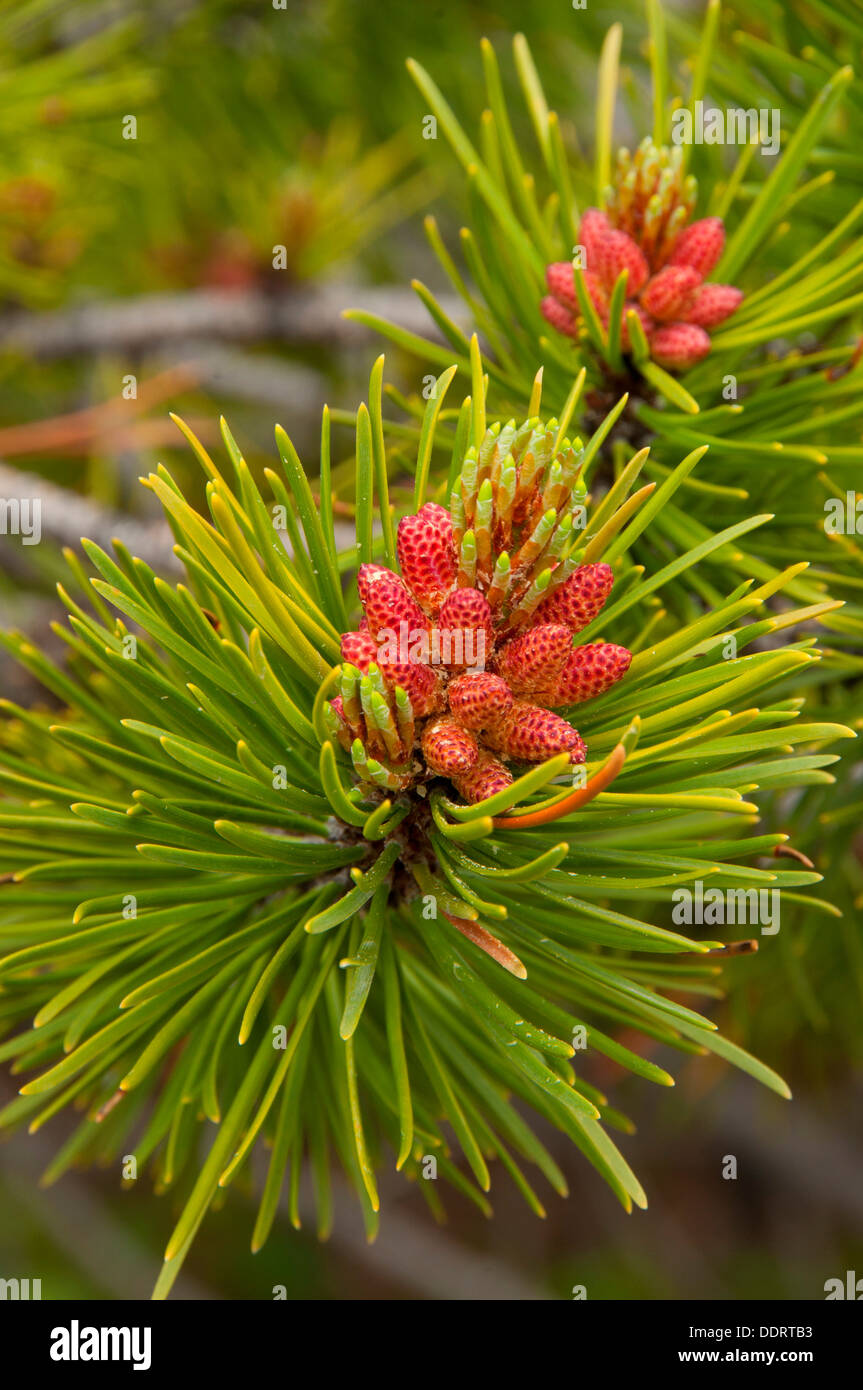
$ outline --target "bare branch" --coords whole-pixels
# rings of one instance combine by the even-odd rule
[[[439,338],[424,307],[412,292],[398,288],[362,287],[331,282],[327,285],[275,294],[270,291],[218,291],[206,289],[143,296],[116,301],[102,301],[47,314],[15,313],[0,317],[0,340],[5,351],[56,359],[84,352],[137,352],[176,342],[203,341],[263,342],[273,340],[301,346],[310,343],[348,346],[363,341],[369,330],[340,316],[345,305],[355,305],[393,321],[409,331]],[[461,317],[459,300],[445,294],[440,304],[457,321]]]
[[[142,558],[157,570],[177,573],[180,567],[173,553],[173,535],[163,520],[149,522],[137,520],[30,473],[22,472],[0,462],[0,497],[41,499],[41,536],[63,546],[78,548],[83,536],[110,552],[112,539],[118,536],[133,554]],[[5,565],[15,540],[3,536],[3,560]]]

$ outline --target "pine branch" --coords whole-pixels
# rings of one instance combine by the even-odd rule
[[[330,1166],[341,1167],[355,1191],[368,1234],[377,1230],[378,1169],[392,1162],[437,1203],[421,1172],[428,1162],[484,1211],[495,1158],[539,1215],[544,1204],[525,1163],[560,1193],[567,1180],[524,1116],[546,1118],[583,1152],[627,1210],[647,1198],[608,1129],[629,1127],[587,1075],[594,1052],[654,1084],[671,1085],[671,1074],[614,1036],[620,1027],[684,1054],[711,1049],[782,1096],[788,1090],[773,1070],[724,1037],[691,1004],[716,995],[718,963],[706,941],[662,921],[672,888],[706,878],[720,889],[769,885],[793,895],[821,879],[796,861],[749,862],[784,837],[752,834],[759,785],[796,787],[834,759],[823,747],[851,732],[834,722],[805,722],[777,693],[794,672],[818,662],[813,639],[759,652],[765,599],[793,582],[794,569],[750,592],[734,589],[684,623],[663,618],[675,580],[764,518],[730,527],[648,575],[630,561],[631,546],[659,520],[627,465],[615,493],[596,506],[579,477],[600,446],[562,438],[560,423],[489,421],[481,359],[472,342],[473,398],[445,411],[446,370],[418,428],[414,513],[402,518],[396,542],[401,575],[366,558],[358,580],[369,628],[344,633],[354,600],[340,576],[387,539],[372,523],[389,509],[381,416],[382,362],[372,372],[369,403],[357,412],[356,546],[340,556],[331,529],[328,414],[322,432],[320,506],[287,434],[276,431],[281,463],[259,488],[226,425],[222,465],[180,424],[208,479],[209,521],[191,508],[164,467],[146,479],[173,529],[186,580],[173,587],[119,544],[83,543],[89,569],[70,554],[64,667],[13,635],[1,642],[62,704],[56,716],[0,706],[0,935],[3,941],[0,1055],[27,1079],[0,1122],[36,1127],[74,1100],[85,1115],[46,1175],[53,1181],[74,1161],[116,1162],[126,1153],[185,1198],[155,1295],[166,1297],[216,1192],[231,1183],[263,1139],[272,1143],[252,1248],[266,1240],[285,1183],[292,1216],[305,1156],[315,1176],[318,1228],[330,1228]],[[488,718],[451,668],[379,666],[359,649],[395,602],[436,614],[443,596],[495,609],[490,696],[534,701],[528,723],[510,722],[506,703]],[[424,501],[442,455],[452,459],[450,509]],[[559,689],[531,653],[554,633]],[[584,759],[590,798],[571,795],[571,770]],[[688,475],[678,469],[664,487],[667,504]],[[199,1137],[204,1117],[217,1127],[206,1155]],[[726,634],[736,636],[737,657],[721,659]],[[482,746],[474,767],[449,761]],[[617,643],[589,641],[606,623]],[[567,620],[549,625],[543,603]],[[464,1164],[447,1152],[451,1130]],[[651,618],[651,645],[637,648]]]

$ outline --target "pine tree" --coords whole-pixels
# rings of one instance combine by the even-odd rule
[[[494,1158],[540,1215],[544,1204],[523,1164],[564,1193],[566,1177],[524,1118],[522,1106],[558,1126],[599,1172],[627,1210],[647,1198],[609,1131],[631,1127],[583,1073],[597,1052],[653,1084],[673,1085],[671,1073],[614,1036],[621,1027],[686,1055],[710,1050],[784,1096],[786,1083],[678,997],[714,997],[723,945],[668,926],[670,893],[702,879],[719,888],[780,887],[788,900],[821,876],[787,861],[757,864],[786,837],[753,832],[758,787],[794,787],[833,758],[823,747],[850,732],[838,723],[796,721],[801,702],[785,692],[819,657],[813,635],[776,645],[802,614],[768,614],[767,600],[792,584],[795,568],[756,586],[740,584],[659,640],[656,607],[709,557],[727,557],[763,517],[738,522],[648,573],[631,555],[694,466],[686,456],[656,492],[632,491],[644,459],[638,451],[601,499],[591,492],[609,422],[581,441],[567,419],[543,420],[539,381],[525,423],[489,419],[482,362],[473,342],[471,397],[448,408],[455,367],[440,376],[424,411],[400,546],[390,499],[382,414],[382,359],[356,417],[355,546],[335,549],[329,412],[324,411],[317,498],[287,434],[276,430],[281,463],[260,488],[226,425],[222,468],[179,421],[206,475],[209,521],[197,513],[163,466],[145,480],[170,520],[186,580],[172,586],[116,541],[113,556],[85,541],[85,560],[70,553],[63,668],[14,635],[2,641],[61,704],[50,712],[2,705],[0,855],[3,948],[0,1056],[27,1078],[1,1122],[38,1128],[71,1103],[85,1115],[44,1176],[52,1182],[75,1162],[134,1163],[184,1200],[155,1293],[166,1297],[208,1207],[265,1138],[272,1148],[251,1244],[266,1241],[284,1184],[295,1220],[300,1165],[308,1158],[316,1183],[319,1234],[329,1231],[331,1165],[349,1175],[372,1236],[378,1221],[377,1171],[394,1162],[436,1208],[436,1185],[422,1180],[426,1162],[485,1211]],[[455,693],[468,673],[438,669],[439,703],[421,706],[415,672],[356,666],[358,636],[414,603],[439,618],[446,585],[453,594],[476,590],[493,611],[498,684],[539,707],[539,741],[526,742]],[[539,679],[525,638],[552,629],[577,630],[575,654],[613,642],[618,679],[595,679],[593,659],[553,689]],[[461,734],[479,721],[495,784],[470,782],[435,732],[446,709]],[[510,519],[513,566],[491,562],[488,543]],[[432,520],[437,550],[430,570],[412,542]],[[352,579],[358,567],[368,627],[357,629]]]
[[[539,363],[549,406],[591,430],[625,391],[627,399],[607,436],[605,486],[618,477],[632,447],[650,448],[641,472],[648,486],[662,487],[681,456],[703,446],[705,455],[633,550],[648,572],[712,532],[718,515],[728,525],[755,510],[771,515],[759,533],[682,575],[669,598],[660,633],[716,602],[730,568],[739,580],[775,581],[791,558],[800,562],[785,591],[802,609],[819,605],[828,635],[818,669],[798,678],[793,689],[821,715],[859,728],[862,645],[860,506],[855,486],[863,455],[858,426],[863,405],[859,327],[863,288],[859,160],[850,145],[862,90],[850,62],[858,25],[844,0],[812,7],[806,18],[768,3],[727,9],[710,0],[699,23],[646,0],[653,124],[636,149],[612,152],[616,113],[633,84],[620,81],[621,24],[609,28],[599,62],[592,163],[573,145],[571,113],[551,111],[525,36],[516,34],[511,48],[524,110],[512,111],[494,47],[482,41],[486,108],[473,139],[433,78],[416,62],[407,66],[465,174],[470,223],[461,229],[461,259],[450,252],[433,217],[425,219],[428,238],[444,273],[486,345],[491,405],[501,415],[525,411]],[[793,1008],[768,1012],[770,981],[742,1006],[755,1033],[793,1039],[800,1014],[819,1030],[838,1029],[847,1056],[859,1056],[857,1017],[863,993],[863,952],[855,922],[863,892],[856,832],[862,812],[859,759],[852,753],[832,770],[808,770],[810,791],[794,810],[798,849],[834,874],[835,913],[846,919],[829,933],[809,911],[794,914],[781,946]],[[687,117],[718,100],[727,107],[781,112],[781,149],[763,157],[752,142],[729,154],[724,144],[675,143]],[[445,344],[411,335],[361,310],[348,312],[433,366],[453,357],[466,379],[470,369],[467,335],[424,284],[413,284]],[[642,95],[636,90],[628,113],[637,131],[645,126]],[[772,821],[784,825],[788,801],[777,798]],[[517,139],[520,116],[534,137],[524,148]],[[668,60],[673,44],[684,48],[684,63]]]

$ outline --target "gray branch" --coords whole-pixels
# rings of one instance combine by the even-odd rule
[[[248,343],[274,340],[297,346],[320,344],[347,346],[362,342],[368,330],[342,317],[344,307],[359,307],[392,321],[411,332],[440,339],[424,306],[411,291],[399,288],[367,287],[331,282],[325,285],[278,293],[260,290],[231,292],[203,289],[89,303],[76,308],[41,314],[19,312],[0,316],[0,342],[5,350],[45,359],[66,357],[81,353],[135,353],[177,343],[222,341]],[[460,300],[444,295],[441,301],[444,308],[457,322],[463,315]]]
[[[142,558],[156,570],[177,572],[180,566],[173,552],[173,536],[165,521],[139,521],[37,476],[0,463],[0,499],[38,499],[41,504],[40,513],[41,539],[50,539],[58,545],[78,548],[83,536],[110,552],[112,539],[116,536],[125,543],[133,554]],[[21,537],[0,534],[4,563],[9,560],[12,548],[24,545]]]

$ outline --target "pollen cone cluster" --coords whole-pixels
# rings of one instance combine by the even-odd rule
[[[621,311],[621,342],[624,352],[632,347],[627,313],[633,310],[642,325],[652,359],[669,370],[686,370],[710,353],[709,330],[733,314],[744,296],[733,286],[706,282],[723,252],[724,224],[717,216],[690,222],[696,199],[696,181],[682,174],[682,148],[657,148],[648,137],[632,155],[624,148],[619,152],[613,184],[604,191],[604,210],[589,207],[582,216],[579,233],[585,288],[605,328],[609,325],[612,293],[622,271],[627,273],[625,297]],[[550,294],[540,305],[545,318],[558,332],[576,339],[580,331],[580,313],[573,262],[559,262],[547,266],[546,277]]]
[[[350,755],[361,782],[399,791],[435,776],[447,777],[464,800],[475,803],[508,786],[514,778],[509,764],[531,764],[567,751],[573,764],[585,761],[586,747],[576,728],[554,711],[597,696],[623,676],[632,660],[626,648],[602,641],[573,647],[573,636],[587,626],[605,603],[614,581],[609,564],[582,563],[578,543],[585,516],[580,450],[566,439],[555,449],[557,421],[491,426],[478,448],[467,450],[448,508],[429,502],[399,523],[397,545],[401,577],[383,565],[362,564],[357,579],[364,617],[358,630],[343,635],[341,689],[326,711],[331,731]]]

